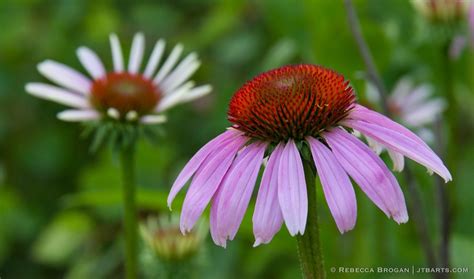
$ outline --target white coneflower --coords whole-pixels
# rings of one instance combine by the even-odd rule
[[[135,195],[135,165],[134,152],[137,137],[142,130],[140,124],[156,124],[164,122],[166,119],[162,112],[177,104],[198,98],[210,92],[212,88],[208,85],[194,87],[194,82],[187,80],[201,66],[196,54],[192,53],[178,63],[183,47],[179,44],[173,48],[170,54],[159,67],[160,62],[165,50],[165,43],[163,39],[157,42],[143,71],[141,69],[145,48],[145,41],[143,33],[136,33],[132,43],[128,65],[125,66],[120,43],[115,33],[110,36],[113,64],[113,71],[107,71],[97,54],[87,47],[78,48],[77,55],[81,63],[92,79],[65,65],[51,60],[46,60],[38,65],[39,72],[48,79],[57,84],[57,86],[44,83],[28,83],[25,90],[34,96],[66,105],[73,108],[59,113],[58,118],[65,121],[86,122],[101,120],[96,127],[96,136],[91,146],[93,151],[107,135],[121,152],[123,188],[125,251],[125,267],[127,278],[137,278],[137,233]]]
[[[157,42],[143,71],[141,71],[142,62],[145,50],[145,41],[143,33],[138,33],[134,36],[128,65],[124,65],[124,60],[119,39],[115,34],[110,34],[110,39],[113,63],[113,70],[107,71],[98,55],[88,47],[78,47],[77,56],[91,78],[87,77],[79,72],[63,64],[50,60],[43,61],[38,65],[38,69],[41,74],[59,86],[35,82],[26,84],[26,91],[34,96],[60,103],[73,108],[59,113],[58,118],[65,121],[88,121],[106,118],[127,122],[139,121],[144,124],[152,124],[164,122],[166,119],[162,112],[177,104],[190,101],[209,93],[212,88],[208,85],[194,87],[194,82],[188,80],[201,64],[196,53],[191,53],[178,63],[179,58],[183,51],[183,45],[177,44],[166,59],[162,59],[165,49],[165,41],[162,39]],[[159,63],[164,60],[160,68]]]

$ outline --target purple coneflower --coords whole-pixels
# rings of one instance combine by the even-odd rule
[[[92,78],[92,80],[79,72],[63,64],[50,60],[46,60],[38,65],[39,72],[48,79],[60,86],[58,87],[43,83],[29,83],[25,86],[27,92],[37,97],[49,100],[69,106],[73,108],[59,113],[58,118],[65,121],[88,121],[106,118],[128,122],[138,121],[143,124],[153,124],[165,122],[166,118],[161,113],[165,110],[179,103],[190,101],[209,93],[212,88],[208,85],[194,87],[194,82],[186,80],[199,68],[200,63],[195,53],[191,53],[176,66],[183,49],[182,45],[176,45],[162,65],[158,68],[165,49],[165,40],[159,40],[154,47],[149,60],[144,70],[140,73],[145,47],[145,41],[142,33],[137,33],[134,37],[130,53],[129,63],[125,67],[120,43],[115,33],[110,36],[113,64],[113,71],[107,71],[97,54],[87,47],[79,47],[76,52],[80,62]]]
[[[408,218],[404,197],[396,179],[384,163],[367,145],[351,134],[350,129],[358,130],[384,146],[416,161],[442,177],[447,181],[451,180],[451,175],[438,156],[415,134],[384,116],[355,103],[353,90],[343,76],[331,70],[312,65],[296,65],[283,67],[261,74],[248,82],[234,94],[229,106],[228,119],[234,125],[201,148],[182,170],[171,189],[168,199],[169,206],[188,180],[193,177],[183,204],[180,226],[182,233],[190,231],[206,207],[211,202],[210,226],[212,238],[216,244],[225,247],[227,239],[232,240],[235,236],[248,206],[260,169],[265,158],[269,159],[264,169],[253,215],[253,229],[256,240],[254,244],[268,243],[279,230],[284,222],[292,236],[304,233],[307,220],[308,206],[307,188],[303,166],[304,149],[309,147],[330,210],[341,234],[352,229],[355,225],[357,213],[356,198],[349,176],[353,179],[374,203],[389,217],[400,223],[407,222]]]

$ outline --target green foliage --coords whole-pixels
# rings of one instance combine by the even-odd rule
[[[158,142],[158,134],[160,130],[159,126],[143,125],[136,122],[126,122],[107,119],[102,121],[96,122],[86,123],[83,135],[85,137],[92,136],[92,141],[90,147],[90,152],[95,153],[102,145],[108,145],[114,152],[118,152],[135,144],[141,137],[154,143]]]
[[[91,231],[93,227],[92,220],[86,214],[79,212],[71,212],[68,211],[59,213],[39,236],[32,248],[33,257],[40,262],[51,265],[61,265],[71,260],[73,255],[78,252],[80,248],[84,246],[84,242],[87,236]]]

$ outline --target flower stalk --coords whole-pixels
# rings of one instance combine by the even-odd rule
[[[308,202],[308,215],[305,233],[302,235],[297,235],[297,242],[298,254],[302,272],[303,278],[308,279],[317,279],[326,278],[323,261],[320,242],[319,229],[317,214],[317,201],[315,179],[315,174],[310,163],[303,159],[303,164],[307,188]]]
[[[440,220],[439,228],[441,237],[441,242],[439,246],[439,264],[443,267],[449,267],[450,261],[449,248],[449,244],[451,229],[451,222],[449,198],[449,194],[441,180],[435,178],[435,182],[437,190],[437,201],[440,206],[439,218]],[[441,56],[443,60],[442,68],[445,77],[444,82],[446,97],[449,103],[446,115],[451,126],[451,132],[449,140],[454,143],[458,135],[458,111],[457,102],[455,96],[452,72],[451,62],[449,54],[449,48],[451,41],[449,40],[442,49]],[[455,148],[451,151],[451,155],[446,156],[445,147],[446,143],[442,133],[442,122],[440,118],[438,118],[435,123],[435,143],[437,151],[438,153],[444,155],[454,171],[456,171],[456,160],[454,159],[457,154],[457,149]],[[443,274],[441,278],[447,278],[447,274]],[[453,188],[454,184],[451,184],[451,188]],[[454,144],[454,148],[458,145]]]
[[[135,161],[134,157],[135,153],[135,144],[130,144],[122,148],[121,155],[121,159],[123,186],[123,205],[124,211],[123,216],[123,220],[125,239],[125,259],[126,279],[133,279],[137,278],[137,221],[136,212],[135,189]]]

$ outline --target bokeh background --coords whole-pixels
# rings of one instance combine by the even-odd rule
[[[48,57],[83,70],[74,53],[77,47],[85,45],[95,49],[109,68],[112,64],[107,35],[115,31],[121,39],[124,51],[128,52],[134,32],[143,31],[146,35],[148,55],[157,38],[166,38],[170,46],[182,41],[186,52],[197,50],[203,63],[194,78],[199,83],[211,83],[214,89],[211,95],[198,101],[173,108],[168,115],[169,121],[161,127],[164,132],[156,143],[140,142],[138,152],[138,197],[141,215],[148,213],[169,214],[165,204],[167,192],[180,169],[198,148],[225,129],[227,105],[232,95],[244,82],[260,72],[291,63],[315,63],[334,69],[350,79],[361,102],[365,101],[367,84],[363,74],[364,66],[348,26],[343,1],[317,1],[265,0],[261,1],[217,0],[136,1],[78,0],[48,1],[30,0],[13,1],[3,0],[0,4],[0,187],[0,278],[115,278],[123,273],[122,258],[120,177],[118,159],[107,147],[95,153],[89,153],[90,139],[81,137],[82,126],[58,121],[54,115],[64,107],[28,96],[23,88],[27,81],[43,81],[35,65]],[[462,132],[445,146],[447,153],[454,152],[450,166],[455,182],[446,185],[451,203],[451,223],[450,247],[452,267],[470,267],[470,273],[456,274],[455,278],[474,278],[474,171],[474,51],[468,47],[451,65],[454,89],[449,97],[444,89],[445,69],[441,55],[443,37],[466,32],[466,26],[431,28],[407,0],[361,0],[355,2],[365,36],[387,88],[391,89],[399,78],[407,75],[420,82],[434,85],[434,94],[455,102]],[[421,267],[427,265],[412,221],[400,226],[388,218],[357,188],[359,214],[355,229],[343,235],[339,234],[323,198],[319,195],[319,211],[323,253],[330,278],[410,278],[411,274],[330,274],[329,267]],[[208,236],[200,246],[199,265],[190,272],[196,278],[300,278],[295,241],[283,227],[270,244],[252,249],[251,208],[237,236],[225,249],[215,246]],[[434,177],[427,175],[424,167],[408,162],[417,179],[431,238],[436,246],[439,242],[439,206],[435,194]],[[403,190],[410,199],[403,175],[397,175]],[[444,121],[443,133],[448,136],[453,125]],[[176,212],[180,207],[179,198],[173,207]],[[421,274],[417,278],[432,278],[429,274]]]

